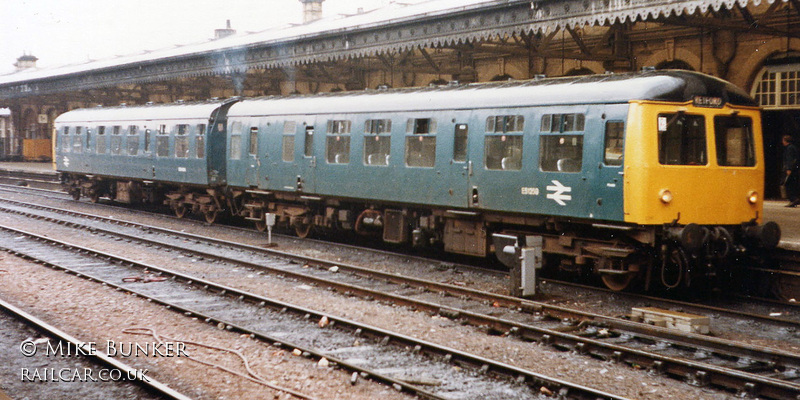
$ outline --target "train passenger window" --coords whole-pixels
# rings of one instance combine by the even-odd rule
[[[683,112],[658,114],[657,120],[659,151],[659,162],[663,165],[707,165],[705,118],[701,115],[689,115]]]
[[[205,142],[204,138],[205,138],[206,124],[198,124],[196,128],[195,136],[196,156],[199,160],[200,159],[204,158],[205,150]]]
[[[100,126],[97,128],[96,147],[96,154],[106,154],[106,139],[105,130],[106,132],[105,126]]]
[[[82,127],[76,127],[75,130],[75,135],[73,138],[73,152],[76,153],[81,153],[83,148]]]
[[[351,121],[347,120],[329,120],[327,124],[326,153],[326,159],[328,163],[335,164],[349,164],[350,160],[350,143]]]
[[[485,168],[489,170],[506,170],[517,171],[522,169],[523,135],[488,135],[485,137],[484,160]]]
[[[258,127],[251,127],[250,129],[249,144],[249,150],[248,154],[251,155],[256,155],[258,151]]]
[[[405,164],[409,167],[432,167],[435,165],[436,145],[436,138],[435,134],[437,129],[436,119],[409,119],[407,125],[407,133],[405,151]]]
[[[546,114],[542,116],[540,131],[543,132],[562,132],[583,131],[585,128],[585,115],[581,113],[574,113],[570,114]]]
[[[583,135],[553,135],[553,136],[540,136],[540,170],[548,172],[564,172],[573,173],[582,171],[583,143]]]
[[[486,133],[497,133],[520,132],[524,131],[524,116],[518,115],[508,115],[502,116],[488,116],[486,123]]]
[[[128,128],[127,146],[128,154],[134,156],[138,154],[139,145],[138,126],[130,125]]]
[[[363,164],[371,166],[385,166],[389,165],[391,149],[391,128],[392,124],[390,119],[376,119],[365,121],[364,153]]]
[[[180,124],[175,126],[174,131],[176,133],[175,142],[175,157],[180,158],[188,158],[189,154],[189,146],[188,137],[189,125],[185,124]]]
[[[756,161],[752,129],[752,121],[750,117],[728,116],[716,116],[714,118],[716,147],[719,166],[755,166]]]
[[[391,119],[376,119],[374,120],[367,120],[365,123],[365,133],[370,134],[374,134],[391,133]]]
[[[169,133],[166,128],[166,125],[160,125],[156,138],[156,157],[169,157],[170,153],[169,148]]]
[[[304,141],[304,157],[312,157],[313,155],[314,128],[313,126],[308,126],[305,128]]]
[[[63,152],[65,153],[69,153],[71,148],[72,143],[70,142],[69,131],[72,128],[64,126],[63,131],[63,135],[61,139],[61,147]]]
[[[88,127],[87,126],[85,131],[86,133],[86,143],[85,147],[88,153],[89,151],[90,153],[91,143],[91,138],[92,132],[91,128]]]
[[[610,166],[617,166],[622,165],[623,154],[624,124],[622,121],[609,121],[606,123],[605,140],[604,164]]]
[[[121,152],[121,138],[120,136],[121,132],[121,128],[122,127],[118,126],[111,127],[110,148],[111,154],[119,155]]]
[[[237,160],[241,159],[241,150],[242,145],[241,140],[241,134],[235,134],[231,135],[230,148],[230,159]]]
[[[151,149],[152,133],[150,129],[145,129],[144,136],[144,152],[146,153],[150,153]]]
[[[453,162],[465,162],[466,158],[468,139],[468,124],[456,124],[455,127],[454,137],[453,156]]]
[[[286,121],[284,124],[284,129],[282,141],[282,160],[285,162],[294,162],[295,135],[296,133],[296,121]]]
[[[436,133],[437,129],[437,124],[435,119],[429,118],[424,118],[416,119],[412,118],[407,120],[407,128],[406,132],[409,134],[431,134]]]

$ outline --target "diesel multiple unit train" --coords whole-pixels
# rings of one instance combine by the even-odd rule
[[[648,71],[633,73],[478,84],[454,84],[421,88],[376,90],[157,105],[80,109],[61,114],[56,121],[55,161],[65,188],[75,199],[108,197],[120,203],[167,203],[179,218],[190,212],[202,215],[210,224],[224,214],[251,220],[260,231],[266,228],[265,216],[272,213],[280,224],[304,237],[314,230],[347,230],[382,238],[385,242],[440,247],[449,252],[481,257],[503,250],[493,244],[493,235],[524,239],[533,235],[542,237],[547,268],[596,273],[610,289],[623,290],[635,282],[670,288],[685,287],[733,267],[735,262],[776,246],[781,233],[776,223],[762,223],[764,161],[759,107],[747,94],[729,83],[701,74],[684,71]]]

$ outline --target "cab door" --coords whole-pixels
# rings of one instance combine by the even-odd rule
[[[593,195],[592,214],[594,218],[609,221],[624,221],[623,200],[623,186],[624,180],[623,163],[625,132],[625,122],[627,110],[627,105],[622,106],[608,106],[604,111],[605,119],[601,118],[602,126],[596,127],[600,134],[598,143],[591,149],[603,149],[595,153],[601,158],[593,161],[597,167],[596,184],[591,189]]]

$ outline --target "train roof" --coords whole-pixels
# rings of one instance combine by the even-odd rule
[[[669,70],[621,74],[613,74],[469,84],[460,84],[398,89],[355,91],[305,95],[275,96],[241,100],[237,98],[193,103],[179,103],[133,106],[102,107],[78,109],[62,114],[56,119],[56,123],[75,123],[113,121],[136,121],[178,119],[208,119],[223,105],[233,103],[227,115],[235,117],[269,115],[304,115],[319,113],[341,114],[371,112],[426,112],[444,110],[560,105],[624,103],[634,100],[682,102],[692,101],[696,96],[719,98],[725,103],[754,107],[758,104],[741,89],[730,83],[708,75],[688,71]]]
[[[471,84],[459,84],[414,88],[344,92],[309,95],[275,96],[245,100],[233,105],[227,115],[232,116],[283,115],[317,113],[351,113],[355,112],[430,111],[450,109],[499,108],[524,106],[623,103],[633,100],[645,100],[679,102],[691,101],[697,96],[721,98],[724,103],[747,106],[757,106],[756,102],[743,90],[728,82],[705,74],[679,70],[662,70],[620,74],[612,74]]]
[[[56,118],[55,123],[73,123],[113,121],[137,121],[175,119],[207,119],[211,117],[213,112],[226,102],[214,101],[188,103],[155,104],[151,105],[103,107],[77,109],[65,113]]]

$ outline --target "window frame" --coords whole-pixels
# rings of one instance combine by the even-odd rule
[[[752,118],[748,116],[732,115],[715,115],[713,119],[714,129],[714,142],[716,153],[717,165],[723,167],[740,167],[744,168],[755,167],[757,162]],[[742,151],[746,152],[744,163],[735,164],[728,161],[730,149],[726,144],[730,144],[730,141],[721,140],[720,130],[721,126],[720,119],[729,119],[730,121],[726,128],[726,133],[730,132],[733,123],[740,122],[739,127],[747,127],[745,138],[745,147]],[[726,163],[721,162],[724,156]]]
[[[623,165],[624,161],[625,124],[624,120],[609,120],[605,122],[604,130],[604,147],[603,161],[604,165],[617,167]],[[611,137],[609,134],[611,130],[610,128],[612,124],[617,127],[619,134],[618,138],[617,136]],[[614,150],[619,150],[619,155],[615,161],[609,162],[609,160],[613,160],[613,158],[609,158],[609,154],[618,154],[615,152],[611,152],[612,148]],[[609,147],[610,140],[618,140],[618,146]]]
[[[390,165],[391,155],[392,129],[392,120],[388,118],[365,119],[364,128],[364,136],[363,157],[362,159],[363,165],[373,167],[387,167]],[[373,150],[382,150],[368,152],[369,148],[373,148]],[[381,143],[374,147],[374,143]],[[373,156],[375,161],[370,162]]]
[[[295,149],[296,147],[295,138],[297,134],[297,121],[288,120],[284,121],[282,138],[281,141],[281,158],[283,162],[292,163],[295,161]]]
[[[585,149],[585,133],[569,132],[571,133],[564,133],[545,135],[539,135],[539,163],[538,167],[540,172],[561,173],[571,173],[576,174],[582,172]],[[572,138],[575,143],[571,145],[572,147],[557,147],[554,152],[551,142],[563,142],[555,144],[558,146],[562,145],[571,146],[565,142]],[[573,157],[577,154],[566,154],[573,151],[574,147],[578,147],[579,158]]]
[[[404,165],[409,168],[434,168],[436,164],[436,155],[438,125],[435,118],[409,118],[407,122],[406,136],[404,142]],[[416,158],[414,154],[420,154]]]
[[[657,133],[656,137],[657,143],[658,161],[661,166],[668,166],[703,167],[709,165],[708,133],[706,116],[702,114],[687,113],[683,111],[675,112],[661,112],[656,115],[656,129]],[[702,122],[698,126],[702,128],[703,133],[702,140],[695,139],[691,139],[691,135],[681,134],[680,153],[681,160],[674,162],[667,162],[665,152],[669,148],[663,146],[665,138],[661,134],[669,132],[668,130],[673,123],[678,121],[678,117],[696,119]],[[701,161],[689,160],[685,151],[686,141],[686,137],[693,141],[702,144],[702,148],[700,154],[703,159]],[[663,121],[665,130],[662,130],[662,118],[666,118]],[[674,116],[674,118],[667,117]]]
[[[511,133],[486,133],[484,136],[484,154],[483,161],[484,169],[491,171],[521,171],[523,166],[524,142],[524,135],[521,131]],[[499,152],[494,149],[501,149],[502,153],[506,153],[510,150],[517,153],[505,156],[497,157],[493,155]],[[501,143],[500,147],[496,143]],[[518,145],[513,142],[518,142]]]
[[[351,144],[352,120],[340,119],[342,120],[328,120],[326,132],[326,162],[329,164],[345,165],[350,163]],[[340,143],[336,146],[333,146],[332,143]],[[334,151],[336,150],[343,150],[341,151]]]

